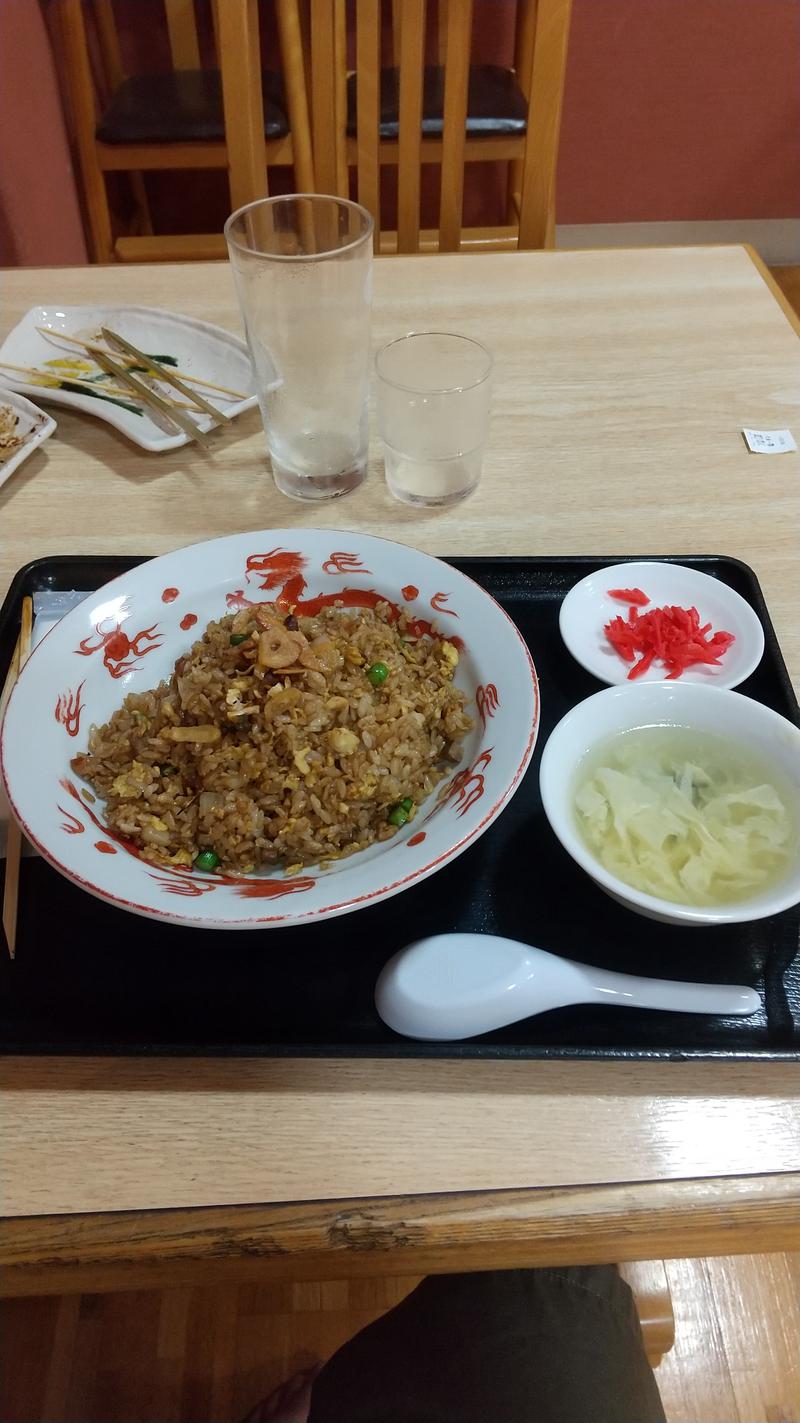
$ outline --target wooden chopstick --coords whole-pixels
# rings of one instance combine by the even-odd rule
[[[159,395],[130,372],[106,354],[99,351],[93,354],[96,362],[104,369],[133,390],[145,405],[150,404],[163,413],[190,437],[207,449],[211,443],[208,435],[204,432],[174,403]]]
[[[174,373],[185,381],[228,396],[232,399],[241,400],[248,398],[248,394],[213,382],[176,368]],[[58,340],[81,347],[85,351],[92,353],[105,349],[95,342],[80,339],[62,332],[58,332],[43,326],[37,326],[36,330],[52,341],[54,346]]]
[[[140,351],[131,343],[103,325],[100,331],[107,343],[125,355],[135,358],[138,364],[144,365],[149,374],[171,385],[183,395],[193,399],[203,412],[211,416],[215,424],[230,423],[231,417],[215,408],[198,392],[192,392],[170,368],[159,363]]]
[[[6,863],[2,913],[2,919],[9,954],[12,960],[15,956],[19,887],[19,877],[23,834],[16,820],[9,819],[6,848]],[[27,595],[22,601],[21,628],[15,651],[0,701],[0,711],[4,710],[5,705],[16,681],[26,662],[30,652],[33,622],[33,600]]]

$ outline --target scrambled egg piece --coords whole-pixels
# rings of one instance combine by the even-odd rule
[[[339,755],[352,755],[358,748],[360,743],[359,738],[354,732],[346,728],[335,728],[327,733],[327,738],[332,750]]]
[[[112,785],[112,793],[122,799],[134,799],[143,795],[145,789],[153,779],[152,769],[135,760],[128,771],[116,777]]]

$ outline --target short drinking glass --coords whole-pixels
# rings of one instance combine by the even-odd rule
[[[391,492],[402,501],[415,505],[434,506],[452,504],[472,492],[478,484],[488,428],[493,360],[489,352],[477,342],[461,335],[430,332],[408,334],[389,343],[378,352],[376,363],[379,427],[385,450],[386,479]]]
[[[258,396],[276,485],[283,493],[304,500],[328,499],[349,492],[363,481],[367,467],[372,239],[373,223],[368,212],[355,203],[328,196],[298,195],[259,200],[233,213],[226,222],[225,233],[256,380]]]

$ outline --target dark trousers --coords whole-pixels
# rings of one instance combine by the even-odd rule
[[[666,1423],[654,1377],[646,1358],[631,1291],[613,1266],[495,1272],[428,1277],[404,1301],[348,1342],[324,1367],[313,1386],[309,1423]]]

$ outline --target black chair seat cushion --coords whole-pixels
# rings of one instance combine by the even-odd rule
[[[468,95],[467,135],[474,136],[525,134],[527,119],[527,102],[518,85],[514,72],[506,68],[485,64],[470,67]],[[427,66],[424,73],[422,134],[427,137],[441,137],[443,129],[444,83],[444,68],[436,66]],[[399,85],[399,71],[395,68],[381,70],[380,139],[398,139]],[[348,135],[356,134],[356,77],[353,73],[348,79]]]
[[[138,75],[127,78],[115,92],[97,127],[96,138],[108,144],[162,143],[192,141],[223,141],[225,136],[221,78],[219,70],[205,69]],[[281,75],[266,70],[262,76],[264,100],[265,135],[271,140],[288,134]]]

